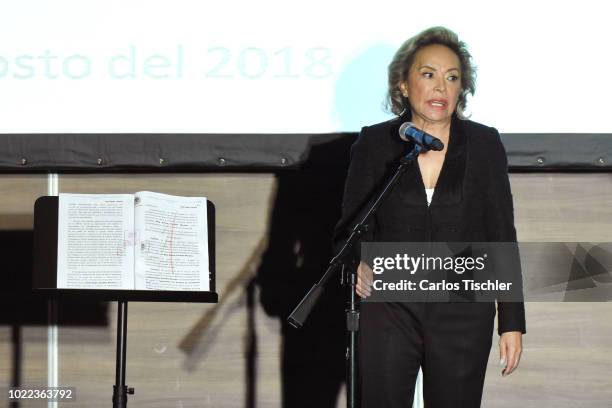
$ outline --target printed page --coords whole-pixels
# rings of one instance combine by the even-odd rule
[[[207,207],[206,198],[200,197],[182,197],[150,192],[137,192],[136,196],[135,217],[135,228],[137,240],[136,248],[135,289],[145,290],[198,291],[209,291]]]
[[[122,194],[59,194],[57,284],[57,288],[92,289],[134,289],[134,247],[133,236],[134,214],[134,196]]]

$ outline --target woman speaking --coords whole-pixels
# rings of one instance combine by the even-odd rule
[[[336,239],[342,241],[364,206],[393,172],[399,161],[414,146],[401,140],[397,133],[401,124],[410,121],[418,128],[442,140],[444,150],[421,153],[389,195],[369,225],[363,241],[394,242],[516,242],[511,191],[507,171],[507,158],[497,129],[465,119],[463,115],[467,96],[475,91],[475,73],[468,50],[453,31],[435,26],[404,42],[388,67],[388,105],[397,118],[364,128],[351,150],[351,161],[344,191],[342,217],[336,228]],[[361,304],[359,340],[359,357],[362,408],[411,407],[419,366],[423,371],[424,397],[427,408],[471,408],[480,406],[487,362],[491,347],[495,312],[494,303],[424,303],[366,302]],[[517,302],[511,303],[497,302],[499,345],[503,376],[512,373],[518,365],[522,348],[522,335],[525,331],[524,304]],[[371,295],[372,271],[367,264],[359,262],[357,294],[363,298]]]

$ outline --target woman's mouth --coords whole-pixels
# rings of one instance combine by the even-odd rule
[[[439,109],[441,110],[446,109],[447,104],[448,106],[448,101],[445,99],[431,99],[427,101],[428,105],[435,109]]]
[[[446,108],[447,104],[447,100],[445,99],[431,99],[433,100],[429,100],[428,103],[429,105],[435,108]]]

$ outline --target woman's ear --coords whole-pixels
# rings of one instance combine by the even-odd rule
[[[408,98],[408,91],[406,82],[401,82],[400,85],[400,90],[402,94],[403,97]]]

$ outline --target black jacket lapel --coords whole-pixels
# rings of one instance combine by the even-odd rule
[[[466,145],[467,143],[466,136],[460,119],[454,114],[452,118],[449,144],[442,169],[438,179],[431,205],[434,206],[446,206],[455,205],[461,202],[463,198],[463,184],[465,172],[467,153]]]

